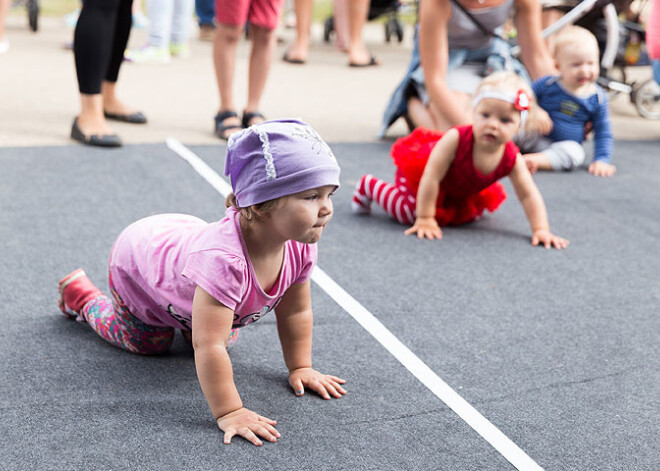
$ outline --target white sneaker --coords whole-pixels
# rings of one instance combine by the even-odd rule
[[[5,40],[0,41],[0,55],[7,53],[9,51],[10,45],[9,41],[7,39],[3,39]]]
[[[147,45],[137,50],[129,50],[125,51],[124,58],[131,62],[142,64],[167,64],[171,62],[171,56],[168,48],[158,48]]]

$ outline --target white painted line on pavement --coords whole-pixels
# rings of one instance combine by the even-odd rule
[[[312,280],[351,316],[423,384],[489,443],[516,468],[523,471],[542,471],[542,468],[521,449],[458,394],[382,324],[378,319],[341,287],[320,268],[316,266],[312,274]],[[195,154],[174,138],[168,138],[166,142],[169,148],[185,160],[224,197],[232,190],[229,184]]]
[[[225,197],[232,191],[231,185],[219,175],[200,158],[186,147],[179,141],[173,138],[167,138],[166,141],[167,146],[182,158],[188,162],[204,179],[224,197]]]

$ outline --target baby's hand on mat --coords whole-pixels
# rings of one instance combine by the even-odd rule
[[[605,162],[599,161],[594,161],[589,165],[588,169],[589,173],[590,173],[596,176],[605,177],[612,177],[616,171],[616,167],[613,165]]]
[[[548,249],[554,247],[560,250],[567,247],[569,245],[569,241],[561,237],[552,234],[549,230],[545,229],[538,229],[533,232],[531,241],[533,246],[541,245]]]
[[[244,407],[217,418],[217,424],[220,429],[225,432],[224,439],[224,444],[229,444],[233,436],[237,435],[241,436],[252,443],[257,446],[261,446],[262,442],[259,438],[259,436],[271,442],[275,442],[281,435],[274,427],[276,421],[259,415]]]
[[[324,399],[339,398],[346,394],[346,390],[342,386],[346,381],[335,376],[323,374],[311,368],[299,368],[289,372],[289,383],[298,397],[304,395],[304,386],[314,391]]]
[[[405,235],[416,234],[419,239],[429,238],[430,239],[442,239],[442,231],[434,217],[417,217],[413,226],[405,231]]]

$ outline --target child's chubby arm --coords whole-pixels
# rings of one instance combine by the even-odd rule
[[[613,136],[612,136],[607,99],[606,95],[603,95],[605,101],[601,105],[593,118],[593,127],[595,135],[594,140],[594,150],[596,157],[594,161],[589,165],[588,169],[589,173],[595,176],[608,178],[613,176],[616,172],[616,167],[607,161],[612,154]]]
[[[312,368],[312,341],[313,319],[311,304],[311,289],[310,280],[305,282],[291,285],[287,290],[275,310],[276,314],[278,331],[286,365],[289,371],[289,383],[296,395],[300,396],[304,394],[304,388],[309,388],[325,399],[339,398],[347,392],[342,386],[346,381],[335,376],[323,374]]]
[[[509,176],[515,190],[516,194],[522,205],[531,227],[532,231],[532,237],[531,241],[533,246],[542,245],[547,249],[553,247],[560,249],[567,248],[569,241],[550,232],[549,224],[546,207],[541,194],[530,173],[523,158],[519,155],[516,163]]]
[[[442,231],[435,218],[436,206],[440,183],[446,174],[451,164],[454,159],[459,140],[458,130],[450,129],[443,136],[434,147],[426,164],[420,183],[416,198],[416,218],[413,226],[405,231],[405,235],[416,234],[419,239],[442,239]]]
[[[200,385],[219,428],[225,432],[224,443],[229,444],[233,436],[238,434],[259,447],[262,443],[259,436],[273,443],[281,436],[274,426],[276,422],[243,407],[242,402],[233,380],[232,366],[226,348],[227,340],[231,332],[233,317],[233,311],[219,302],[198,285],[194,294],[192,320],[192,335],[196,367]]]

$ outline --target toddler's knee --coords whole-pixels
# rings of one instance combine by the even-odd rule
[[[579,143],[572,141],[568,141],[564,143],[565,149],[567,156],[567,161],[569,162],[570,168],[576,168],[581,166],[584,164],[586,156],[584,147]]]

